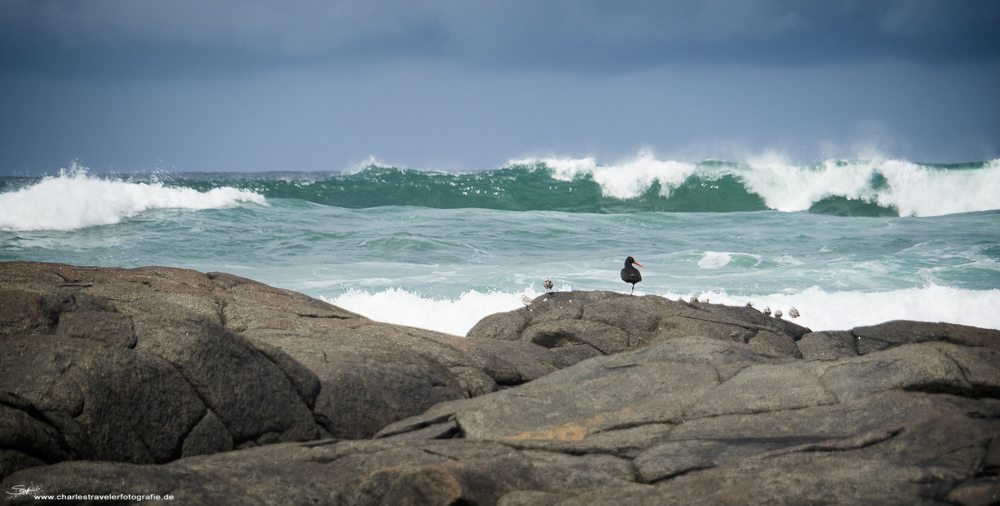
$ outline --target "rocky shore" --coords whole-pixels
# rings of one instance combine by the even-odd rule
[[[464,337],[377,322],[303,295],[230,275],[160,267],[130,269],[83,267],[46,263],[0,262],[0,477],[6,502],[47,503],[24,493],[85,496],[172,496],[178,504],[442,504],[513,505],[734,504],[997,504],[1000,492],[1000,331],[948,324],[899,321],[835,332],[816,332],[752,309],[605,292],[562,292],[543,295],[521,310],[487,316]]]

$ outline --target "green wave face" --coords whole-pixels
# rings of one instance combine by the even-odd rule
[[[1000,209],[1000,161],[945,165],[923,165],[897,160],[857,161],[832,161],[806,166],[705,161],[696,164],[642,160],[616,166],[585,165],[579,160],[543,160],[513,163],[500,169],[470,173],[456,173],[403,169],[371,165],[354,173],[182,174],[156,175],[155,179],[164,185],[187,187],[205,191],[226,186],[251,191],[270,199],[279,199],[354,209],[388,206],[407,206],[442,209],[476,208],[515,211],[554,211],[588,213],[690,212],[726,213],[770,210],[799,211],[840,216],[930,216]],[[0,187],[9,192],[25,182],[8,179]]]
[[[373,166],[352,174],[339,174],[316,180],[225,180],[199,181],[179,179],[172,182],[204,191],[219,186],[233,186],[258,192],[268,198],[296,199],[324,205],[355,209],[385,206],[412,206],[444,209],[477,208],[517,211],[551,211],[601,213],[670,212],[741,212],[769,209],[760,196],[748,191],[739,177],[729,174],[713,178],[693,176],[676,188],[665,188],[655,180],[638,195],[630,198],[616,198],[605,195],[601,187],[589,173],[567,181],[554,178],[552,171],[543,165],[534,167],[516,166],[470,174],[456,174],[377,167]]]
[[[552,170],[540,164],[534,167],[516,166],[470,174],[458,174],[377,167],[373,166],[352,174],[333,174],[321,179],[297,179],[271,180],[255,179],[235,180],[224,178],[206,181],[175,179],[171,183],[206,191],[215,187],[228,186],[252,190],[268,198],[295,199],[323,205],[357,209],[385,206],[410,206],[444,209],[477,208],[518,211],[551,211],[597,213],[674,212],[749,212],[769,209],[763,198],[749,189],[740,176],[733,174],[692,175],[677,187],[666,187],[655,179],[635,197],[619,198],[607,196],[591,174],[584,174],[567,181],[554,178]],[[811,212],[860,216],[895,214],[893,209],[883,209],[873,214],[868,205],[832,207],[818,204]]]

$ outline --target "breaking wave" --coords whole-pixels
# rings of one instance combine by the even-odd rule
[[[188,187],[169,187],[160,182],[137,182],[97,177],[89,174],[86,169],[74,165],[68,170],[61,170],[58,176],[48,176],[36,181],[31,181],[19,188],[0,193],[0,230],[16,231],[39,230],[53,230],[68,231],[94,226],[115,224],[149,209],[168,208],[199,210],[228,207],[243,202],[265,203],[265,197],[248,190],[229,187],[218,187],[202,192]]]
[[[740,163],[708,160],[696,163],[657,159],[647,152],[632,159],[609,165],[598,164],[594,158],[549,158],[513,160],[500,169],[468,173],[416,170],[371,165],[348,173],[184,174],[131,175],[128,181],[94,177],[77,167],[33,182],[13,191],[10,177],[0,183],[0,228],[10,230],[45,229],[63,230],[114,223],[150,208],[204,209],[230,206],[242,201],[262,203],[267,199],[287,199],[345,208],[368,208],[386,206],[410,206],[441,209],[476,208],[515,211],[553,211],[595,213],[680,212],[748,212],[770,210],[849,216],[936,216],[1000,209],[1000,159],[966,164],[921,164],[897,159],[831,160],[811,165],[794,165],[777,156],[766,156]]]
[[[554,211],[600,213],[669,212],[746,212],[766,210],[799,211],[846,216],[934,216],[1000,209],[1000,160],[950,165],[920,164],[896,159],[830,160],[811,165],[792,165],[773,155],[741,163],[709,160],[695,163],[657,159],[649,153],[641,153],[633,159],[609,165],[598,164],[594,158],[553,158],[513,160],[500,169],[469,173],[455,173],[404,169],[371,165],[355,172],[327,174],[303,173],[266,177],[226,174],[207,176],[177,175],[172,183],[204,190],[225,186],[245,188],[268,198],[298,199],[325,205],[349,208],[363,208],[398,205],[448,209],[479,208],[518,211]]]

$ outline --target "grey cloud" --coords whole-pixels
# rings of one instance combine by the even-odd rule
[[[889,57],[920,62],[995,60],[1000,58],[1000,2],[981,0],[959,2],[838,0],[810,2],[779,0],[638,1],[624,2],[601,0],[562,1],[364,0],[333,1],[221,0],[4,0],[0,6],[0,70],[121,75],[179,72],[223,72],[283,65],[355,64],[416,57],[476,66],[559,68],[574,71],[640,70],[675,63],[740,63],[786,65],[808,65]]]

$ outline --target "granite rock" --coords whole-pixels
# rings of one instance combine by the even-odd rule
[[[374,322],[314,299],[225,274],[163,269],[95,269],[45,264],[0,265],[0,293],[20,298],[0,301],[0,449],[6,477],[0,485],[9,496],[29,485],[46,494],[168,494],[184,503],[241,504],[471,504],[515,506],[662,504],[996,504],[1000,487],[1000,331],[948,324],[899,321],[847,330],[817,332],[744,308],[597,292],[548,293],[521,310],[488,316],[464,338]]]
[[[131,269],[86,267],[34,262],[0,262],[0,477],[29,466],[72,460],[100,460],[146,464],[168,462],[183,457],[282,442],[312,440],[324,437],[367,438],[389,423],[418,414],[440,402],[478,395],[526,382],[568,365],[557,353],[531,343],[468,339],[419,329],[379,323],[310,297],[230,275],[161,267]]]
[[[750,307],[732,307],[716,304],[676,301],[657,296],[632,296],[613,292],[591,291],[547,293],[535,299],[529,306],[509,312],[494,314],[483,319],[468,332],[468,337],[509,341],[526,341],[550,348],[574,363],[582,359],[650,346],[670,339],[688,336],[697,336],[744,343],[761,356],[803,358],[795,342],[811,331],[788,321],[768,316]]]

